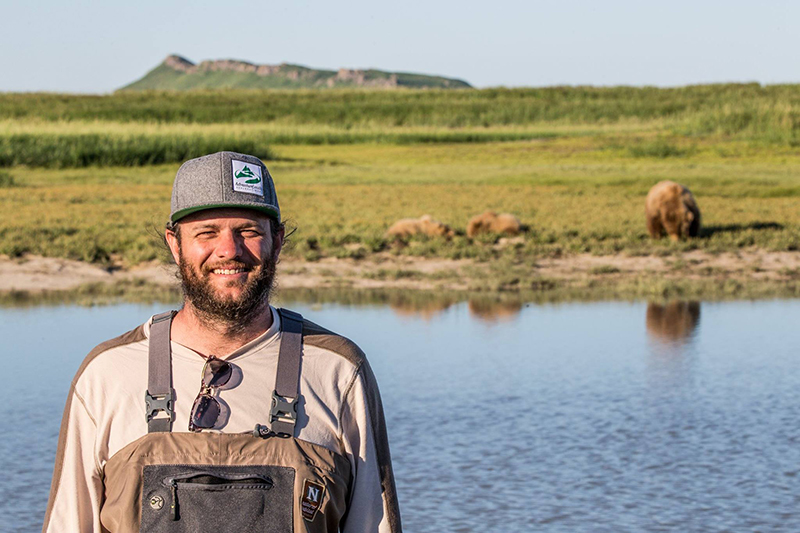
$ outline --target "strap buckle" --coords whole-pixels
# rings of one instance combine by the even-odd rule
[[[275,422],[284,423],[293,426],[295,425],[297,417],[297,404],[298,398],[283,397],[278,395],[277,391],[273,391],[272,398],[272,404],[270,414],[270,423],[274,426]],[[275,432],[280,434],[282,432]]]
[[[166,394],[153,396],[148,390],[145,395],[146,409],[146,420],[148,423],[155,418],[161,410],[167,414],[170,421],[174,421],[175,417],[174,409],[173,394],[172,390]]]
[[[170,320],[174,317],[176,313],[174,310],[171,310],[155,315],[152,320],[151,325],[152,328],[152,325],[166,320]]]

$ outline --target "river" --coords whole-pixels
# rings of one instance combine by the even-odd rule
[[[479,532],[800,531],[800,299],[745,302],[647,304],[643,303],[494,304],[490,301],[417,306],[284,302],[313,320],[357,341],[368,355],[380,385],[385,408],[404,528],[408,532]],[[46,506],[61,415],[71,377],[88,351],[96,344],[132,328],[166,306],[121,304],[89,308],[67,305],[0,309],[0,360],[5,371],[2,408],[4,438],[0,440],[0,511],[5,532],[39,531]]]

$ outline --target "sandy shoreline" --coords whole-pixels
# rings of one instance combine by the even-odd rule
[[[313,262],[296,259],[283,259],[278,267],[278,278],[281,289],[346,287],[354,289],[404,289],[457,291],[493,288],[489,280],[497,276],[509,278],[513,286],[515,276],[527,282],[540,279],[556,285],[597,280],[607,284],[636,278],[666,280],[734,280],[744,283],[791,283],[800,280],[800,252],[769,252],[755,249],[715,254],[698,251],[669,256],[598,256],[582,254],[558,258],[542,258],[530,265],[514,265],[508,269],[510,273],[499,271],[496,264],[466,260],[429,259],[379,254],[360,260],[328,258]],[[137,281],[165,287],[175,287],[174,266],[155,263],[144,264],[130,269],[107,269],[97,265],[65,259],[30,256],[15,258],[0,255],[0,293],[21,292],[33,294],[74,290],[82,286]]]

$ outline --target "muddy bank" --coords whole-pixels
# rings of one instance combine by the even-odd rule
[[[797,296],[800,285],[800,252],[774,252],[752,249],[733,253],[710,254],[702,251],[693,251],[677,256],[598,256],[583,254],[557,258],[541,258],[530,264],[418,258],[381,254],[360,260],[328,258],[313,262],[289,258],[282,260],[279,266],[279,285],[282,290],[336,288],[356,290],[390,289],[436,291],[568,292],[572,298],[584,291],[588,300],[597,295],[626,297],[660,293],[667,287],[684,287],[702,298],[707,291],[737,292],[739,297],[764,296]],[[34,256],[14,258],[0,256],[0,294],[27,294],[69,292],[86,287],[117,287],[118,293],[144,285],[176,291],[175,266],[155,263],[141,265],[131,269],[107,268],[72,260]]]

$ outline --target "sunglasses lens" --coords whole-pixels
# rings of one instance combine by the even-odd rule
[[[229,381],[232,374],[232,368],[230,364],[225,361],[211,357],[207,362],[204,373],[204,383],[210,387],[220,387],[225,385]]]
[[[194,427],[206,429],[212,428],[218,419],[220,412],[220,406],[216,399],[207,395],[201,395],[196,399],[193,407],[191,420]]]

